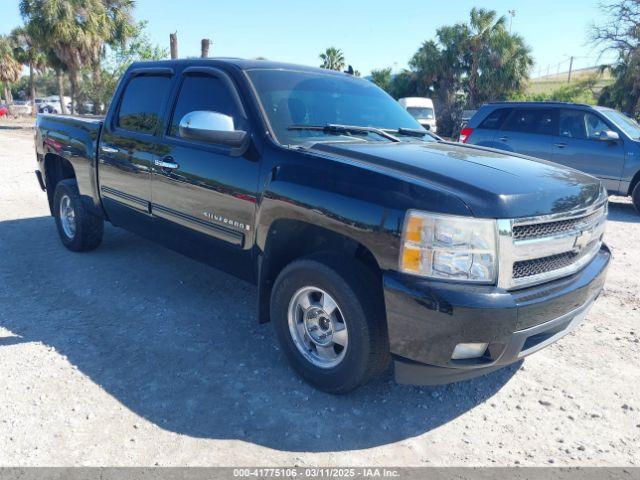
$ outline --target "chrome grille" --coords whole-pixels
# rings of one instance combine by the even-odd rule
[[[581,225],[590,223],[597,219],[601,214],[601,212],[595,212],[585,217],[537,224],[515,225],[513,228],[513,238],[517,240],[522,239],[530,239],[543,237],[565,232],[569,232],[576,229]]]
[[[541,283],[572,274],[584,267],[598,252],[602,243],[607,213],[607,195],[603,191],[598,201],[588,208],[554,215],[516,219],[498,220],[500,258],[498,284],[505,289],[513,289]]]
[[[547,257],[515,262],[513,265],[513,279],[536,275],[563,268],[573,263],[578,253],[574,252],[566,252],[561,254],[553,255]]]

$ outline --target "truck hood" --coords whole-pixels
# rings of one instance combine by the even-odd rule
[[[601,191],[600,181],[594,177],[554,163],[519,155],[506,154],[495,150],[447,142],[404,143],[320,143],[313,146],[312,150],[362,164],[367,167],[385,170],[391,174],[406,177],[408,181],[424,182],[455,195],[463,201],[475,216],[491,218],[513,218],[553,214],[586,207],[597,200]],[[434,211],[438,212],[438,205],[433,206]]]

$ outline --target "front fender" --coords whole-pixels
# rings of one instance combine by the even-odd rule
[[[275,221],[286,219],[314,225],[351,239],[366,247],[373,255],[381,269],[396,269],[401,233],[405,215],[408,209],[414,209],[462,215],[470,215],[467,206],[456,196],[414,179],[410,180],[358,164],[306,151],[291,151],[284,149],[265,151],[265,169],[264,188],[256,213],[256,233],[255,242],[258,249],[264,251],[270,229]]]

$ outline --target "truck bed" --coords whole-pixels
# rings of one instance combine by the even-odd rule
[[[81,194],[91,197],[95,203],[99,204],[99,196],[97,188],[97,151],[104,117],[91,115],[38,114],[36,121],[36,151],[42,177],[45,178],[47,173],[44,168],[44,155],[54,155],[64,158],[73,166]]]

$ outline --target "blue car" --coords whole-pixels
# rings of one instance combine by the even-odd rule
[[[460,142],[518,153],[551,161],[586,172],[601,179],[611,195],[631,196],[635,207],[640,214],[640,125],[633,119],[613,109],[579,104],[548,102],[503,102],[487,104],[481,107],[460,133]]]

